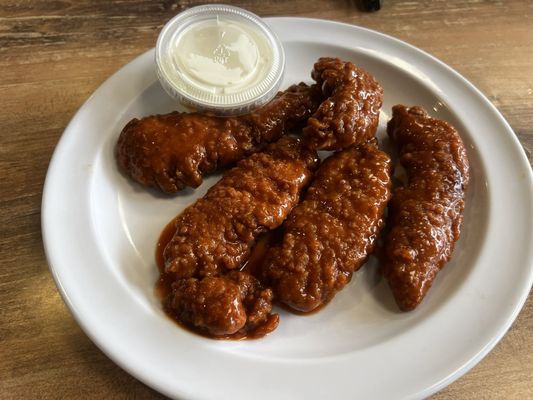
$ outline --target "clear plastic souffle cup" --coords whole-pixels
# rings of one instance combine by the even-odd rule
[[[228,5],[214,4],[193,7],[177,15],[164,26],[157,40],[155,57],[158,77],[166,92],[183,105],[196,111],[213,113],[219,115],[235,115],[247,113],[271,100],[279,90],[283,77],[285,62],[285,55],[281,42],[270,28],[256,15],[243,9]]]

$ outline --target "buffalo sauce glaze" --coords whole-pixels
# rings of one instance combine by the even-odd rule
[[[160,275],[155,286],[155,292],[157,297],[163,302],[171,294],[172,290],[171,285],[175,278],[170,274],[165,273],[165,266],[163,253],[164,249],[174,235],[176,228],[176,217],[167,224],[161,233],[158,242],[157,241],[155,256]]]
[[[213,339],[228,340],[258,339],[263,337],[275,329],[279,322],[279,314],[271,314],[266,322],[254,330],[250,331],[239,331],[234,334],[228,335],[213,335],[207,332],[198,330],[197,328],[191,327],[179,320],[167,305],[168,299],[172,293],[172,283],[176,281],[174,276],[165,272],[165,263],[163,253],[165,248],[172,238],[176,230],[177,216],[167,224],[161,233],[156,246],[155,256],[160,275],[155,285],[155,293],[163,305],[163,309],[169,318],[170,318],[180,326],[190,332]],[[254,276],[267,249],[269,233],[258,240],[252,251],[249,259],[240,270],[249,273]]]
[[[240,271],[249,273],[258,279],[267,286],[271,286],[265,280],[265,278],[262,274],[261,267],[267,255],[269,248],[277,243],[281,242],[283,235],[283,229],[279,227],[279,229],[265,233],[258,239],[251,252],[249,259],[244,264]],[[275,305],[295,315],[305,316],[315,314],[324,308],[328,304],[331,299],[325,300],[321,305],[310,311],[305,312],[293,308],[279,301],[277,301],[275,296],[274,301]]]
[[[388,122],[387,131],[398,147],[399,159],[406,172],[408,184],[396,188],[389,208],[388,231],[384,241],[384,251],[382,259],[382,271],[392,291],[399,308],[403,311],[413,310],[422,302],[438,273],[450,259],[456,242],[459,238],[465,203],[465,196],[469,180],[469,164],[465,147],[457,130],[447,122],[430,117],[424,109],[417,106],[408,108],[402,105],[395,105],[393,109],[393,118]]]
[[[383,218],[386,205],[390,197],[391,187],[391,162],[389,156],[377,148],[377,142],[373,141],[338,152],[323,162],[316,174],[301,203],[295,207],[284,225],[284,233],[281,241],[271,244],[262,267],[262,274],[273,289],[279,301],[298,311],[306,313],[314,311],[330,301],[338,291],[350,282],[353,273],[361,267],[374,248],[377,237],[384,222]]]
[[[212,335],[235,338],[241,336],[240,331],[247,337],[257,336],[264,333],[257,331],[261,325],[270,330],[274,329],[278,317],[271,315],[273,294],[271,289],[263,287],[258,279],[252,275],[239,270],[249,257],[253,245],[262,233],[279,227],[297,203],[302,190],[309,183],[313,171],[318,165],[318,154],[299,139],[285,136],[264,150],[240,161],[235,167],[225,172],[222,178],[201,198],[184,210],[163,236],[167,243],[159,243],[160,261],[164,260],[164,272],[160,286],[165,287],[168,293],[162,304],[183,323],[194,327],[194,331],[207,330]],[[172,274],[173,279],[169,289],[167,274]]]

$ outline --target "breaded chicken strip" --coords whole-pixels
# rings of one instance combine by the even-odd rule
[[[172,286],[172,293],[166,300],[164,306],[168,313],[182,323],[200,333],[222,338],[236,338],[262,336],[272,331],[277,327],[279,320],[278,314],[271,314],[273,294],[271,289],[263,287],[257,279],[248,273],[236,271],[232,271],[222,276],[211,276],[200,279],[192,278],[178,280]]]
[[[397,145],[401,164],[406,169],[408,181],[407,185],[394,190],[388,221],[390,229],[385,239],[385,246],[383,272],[391,288],[396,301],[401,310],[407,311],[415,308],[422,300],[431,286],[437,274],[450,258],[455,244],[459,237],[465,201],[465,193],[469,180],[469,165],[464,145],[457,131],[448,123],[431,117],[420,107],[407,107],[398,105],[393,108],[393,118],[388,122],[387,132]]]
[[[338,150],[365,142],[375,135],[379,120],[379,115],[383,98],[383,89],[371,74],[351,63],[337,58],[323,57],[316,62],[312,73],[312,77],[321,89],[323,97],[327,99],[320,104],[318,109],[309,120],[307,125],[304,129],[304,135],[317,150]]]
[[[266,284],[271,286],[277,299],[291,308],[301,312],[309,312],[326,303],[350,281],[353,272],[360,268],[374,247],[377,236],[383,224],[383,214],[391,193],[391,162],[389,156],[378,149],[376,139],[369,142],[343,150],[326,159],[320,167],[303,200],[291,213],[283,226],[281,239],[271,245],[266,252],[266,259],[260,269],[262,277]]]
[[[290,129],[303,126],[311,114],[316,110],[321,99],[321,93],[316,86],[308,86],[302,83],[279,93],[271,102],[247,115],[232,117],[218,117],[207,114],[174,112],[163,115],[156,115],[130,121],[121,132],[117,146],[117,160],[120,167],[125,173],[136,181],[144,185],[157,188],[167,193],[175,193],[187,187],[198,187],[202,182],[203,176],[224,167],[230,166],[241,159],[264,148],[269,143],[277,140]]]
[[[166,303],[174,315],[186,324],[214,335],[231,335],[248,328],[256,330],[259,324],[272,323],[270,316],[272,293],[269,289],[263,289],[257,280],[243,273],[235,274],[250,254],[250,250],[259,234],[279,226],[298,202],[302,189],[309,183],[312,173],[317,168],[318,158],[316,152],[310,149],[299,139],[284,137],[277,142],[268,146],[266,150],[240,161],[237,166],[230,170],[200,199],[182,212],[175,222],[176,232],[164,250],[165,273],[174,276],[173,292]]]

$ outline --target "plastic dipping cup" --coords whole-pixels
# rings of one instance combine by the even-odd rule
[[[240,8],[227,5],[216,4],[193,7],[177,15],[164,26],[158,38],[156,48],[156,63],[159,80],[167,93],[184,105],[199,111],[210,112],[221,115],[241,114],[246,113],[270,101],[278,91],[283,77],[285,58],[283,48],[280,41],[267,25],[256,15]]]

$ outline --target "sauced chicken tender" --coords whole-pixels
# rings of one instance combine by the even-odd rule
[[[391,190],[391,162],[389,156],[377,148],[377,142],[373,141],[337,153],[325,160],[319,169],[302,202],[292,212],[282,228],[282,237],[268,249],[266,259],[261,268],[262,277],[273,289],[277,299],[296,311],[309,312],[326,303],[350,281],[353,272],[360,268],[373,248],[378,234],[383,224],[383,215]]]
[[[383,98],[383,90],[379,84],[372,75],[352,63],[335,58],[323,57],[316,62],[311,75],[321,89],[326,100],[321,103],[317,111],[313,114],[304,130],[305,137],[319,150],[338,150],[365,142],[375,135],[379,120],[379,115]]]
[[[391,203],[389,218],[390,231],[385,239],[385,252],[382,272],[389,283],[398,306],[405,311],[414,309],[422,300],[431,286],[437,274],[450,258],[455,244],[459,237],[464,208],[465,194],[469,179],[469,166],[465,148],[457,131],[447,122],[432,118],[420,107],[407,107],[398,105],[393,108],[393,118],[389,121],[387,129],[389,136],[397,143],[400,161],[407,173],[408,182],[406,186],[395,189]]]
[[[272,298],[271,289],[265,289],[250,275],[236,271],[245,261],[256,238],[261,233],[279,226],[298,202],[301,190],[309,183],[312,172],[317,166],[318,160],[316,152],[307,148],[299,139],[284,137],[261,152],[239,162],[236,167],[226,172],[220,181],[209,190],[206,195],[184,211],[175,221],[176,232],[164,250],[165,274],[172,276],[175,282],[172,286],[172,292],[166,302],[168,311],[182,322],[204,332],[216,335],[230,335],[253,329],[274,329],[278,322],[270,315]]]
[[[165,267],[166,273],[173,273],[178,278],[201,277],[219,274],[239,267],[248,255],[255,238],[261,233],[278,227],[297,203],[302,189],[309,183],[313,169],[317,166],[317,153],[304,146],[300,140],[289,137],[284,137],[274,144],[269,146],[265,152],[257,153],[242,161],[234,168],[226,172],[220,181],[210,188],[206,195],[184,211],[178,218],[176,223],[177,231],[164,250]]]
[[[302,83],[279,93],[271,102],[249,114],[235,117],[218,117],[206,114],[174,112],[163,115],[156,115],[130,121],[122,131],[117,144],[117,161],[122,170],[137,182],[147,186],[154,187],[168,193],[175,193],[188,186],[196,187],[201,184],[204,175],[228,166],[249,155],[262,149],[269,143],[277,140],[290,129],[303,125],[318,106],[321,98],[320,90],[314,86],[310,87]]]
[[[243,272],[233,271],[223,276],[198,279],[192,278],[180,280],[174,283],[172,295],[166,300],[166,309],[181,322],[193,328],[215,336],[224,336],[247,335],[261,328],[263,335],[277,328],[279,317],[275,314],[271,314],[273,297],[272,290],[263,288],[257,279]]]

